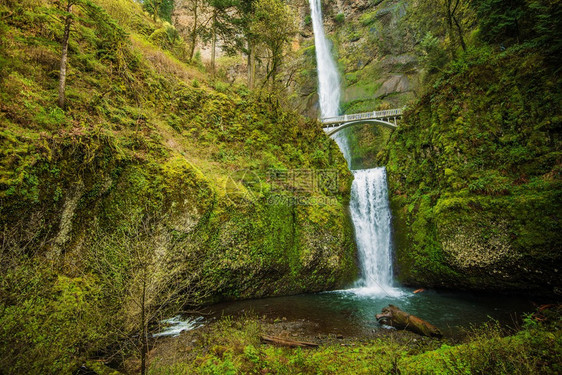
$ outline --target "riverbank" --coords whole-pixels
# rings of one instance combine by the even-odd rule
[[[236,319],[225,317],[198,329],[183,333],[178,338],[167,338],[158,340],[150,354],[150,374],[236,374],[257,373],[261,374],[282,373],[289,374],[304,373],[340,374],[379,373],[501,373],[519,374],[540,373],[558,373],[562,368],[561,307],[545,309],[526,316],[521,326],[507,327],[492,321],[465,331],[465,335],[440,339],[422,337],[406,331],[376,330],[363,337],[351,337],[331,335],[310,335],[306,333],[311,323],[307,321],[274,320],[255,316],[247,316]],[[266,335],[316,343],[319,348],[284,348],[264,343],[260,338]],[[129,361],[129,370],[134,371],[135,361]]]

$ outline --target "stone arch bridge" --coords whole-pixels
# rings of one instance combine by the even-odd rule
[[[402,118],[403,110],[401,107],[400,109],[394,109],[345,115],[334,117],[323,118],[319,120],[322,122],[324,131],[330,136],[345,128],[355,125],[371,123],[381,125],[392,129],[396,129],[398,125],[398,120]]]

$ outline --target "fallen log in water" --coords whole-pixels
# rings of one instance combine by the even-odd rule
[[[266,342],[278,345],[290,347],[318,347],[318,344],[314,343],[299,341],[270,336],[261,336],[261,339]]]
[[[382,324],[394,327],[398,329],[405,329],[421,335],[432,337],[442,337],[440,330],[431,324],[415,316],[409,314],[401,310],[397,307],[393,305],[389,305],[388,307],[383,308],[382,313],[376,315],[377,321]]]

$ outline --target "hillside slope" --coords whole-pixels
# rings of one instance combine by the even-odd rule
[[[220,300],[310,292],[336,288],[356,277],[353,235],[346,209],[351,178],[337,145],[324,135],[317,123],[282,108],[279,97],[267,92],[249,92],[246,88],[209,80],[201,68],[184,64],[182,42],[169,24],[152,21],[133,0],[97,0],[74,6],[69,51],[69,67],[66,109],[57,107],[58,74],[64,13],[48,0],[7,1],[0,4],[0,205],[2,281],[0,285],[1,324],[0,368],[18,372],[57,373],[72,371],[82,358],[122,340],[139,328],[139,285],[143,285],[143,305],[158,317],[186,306]]]

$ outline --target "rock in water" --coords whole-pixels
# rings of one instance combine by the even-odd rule
[[[383,308],[382,313],[376,315],[377,321],[382,324],[394,327],[398,329],[405,329],[421,335],[432,337],[442,337],[440,330],[431,324],[417,317],[407,313],[401,310],[397,307],[393,305],[389,305],[388,307]]]

